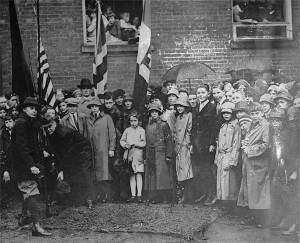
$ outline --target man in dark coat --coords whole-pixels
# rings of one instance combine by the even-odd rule
[[[71,199],[76,205],[81,204],[86,201],[90,209],[92,205],[92,148],[89,140],[75,130],[72,129],[59,124],[58,118],[53,119],[46,117],[43,121],[43,125],[49,137],[49,141],[57,160],[58,174],[58,180],[67,181],[71,187]]]
[[[27,97],[22,104],[18,105],[21,113],[18,119],[17,119],[11,135],[13,162],[13,170],[15,174],[19,189],[23,195],[23,205],[22,216],[19,224],[25,223],[27,216],[27,210],[29,211],[33,222],[33,229],[32,234],[35,236],[48,236],[52,234],[43,229],[39,224],[40,210],[37,203],[37,196],[40,194],[36,180],[43,177],[43,172],[41,164],[43,160],[43,156],[42,151],[39,145],[39,135],[40,123],[37,118],[37,109],[39,105],[36,99],[32,97]]]

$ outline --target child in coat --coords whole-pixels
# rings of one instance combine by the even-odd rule
[[[120,141],[120,145],[125,149],[124,156],[124,160],[127,160],[131,165],[133,173],[130,177],[130,181],[131,197],[130,202],[134,202],[137,198],[138,202],[142,202],[142,193],[143,183],[142,174],[144,171],[144,165],[143,150],[146,145],[145,130],[139,126],[139,119],[138,114],[136,112],[129,114],[130,123],[130,127],[126,128],[122,136]]]
[[[233,206],[238,195],[238,186],[237,175],[235,169],[238,163],[239,155],[239,151],[241,144],[241,130],[237,119],[235,119],[233,112],[235,105],[230,102],[225,102],[221,107],[221,114],[225,122],[223,124],[220,129],[218,138],[216,155],[215,158],[215,163],[217,167],[217,199],[228,202],[229,200],[229,206]]]

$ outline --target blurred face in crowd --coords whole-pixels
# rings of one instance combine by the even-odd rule
[[[188,99],[188,93],[187,93],[184,91],[180,91],[179,94],[179,98],[184,99]]]
[[[132,100],[126,100],[124,103],[126,109],[128,110],[132,109],[133,104]]]
[[[83,87],[81,90],[82,96],[85,97],[89,97],[91,94],[91,89],[87,87]]]
[[[140,24],[140,20],[139,17],[134,17],[132,22],[134,26],[135,25],[137,28]]]
[[[38,117],[37,116],[37,110],[35,106],[28,106],[24,108],[23,107],[23,112],[28,116],[32,118]]]
[[[159,112],[155,110],[153,110],[150,112],[151,118],[152,118],[156,120],[156,118],[157,120],[159,116]]]
[[[59,105],[59,108],[62,113],[66,112],[68,109],[67,104],[65,102],[61,102]]]
[[[192,107],[196,107],[197,103],[197,96],[194,94],[190,94],[189,97],[189,102],[191,106]]]
[[[100,112],[100,110],[99,106],[95,105],[91,105],[91,112],[94,114],[96,114]]]
[[[263,110],[264,113],[268,113],[271,109],[271,105],[267,102],[263,102],[261,103]]]
[[[168,103],[170,104],[174,104],[177,100],[177,96],[173,94],[169,94],[171,95],[168,95]]]
[[[106,109],[111,110],[112,109],[114,104],[115,104],[113,100],[114,99],[109,98],[111,99],[106,99],[104,100],[104,104],[106,108]]]
[[[167,91],[170,91],[172,89],[176,89],[177,87],[176,83],[172,82],[168,82],[167,84],[166,82],[166,87]]]
[[[69,104],[68,107],[69,112],[72,114],[76,113],[78,109],[78,106],[76,105]]]
[[[155,97],[152,101],[152,103],[156,104],[160,106],[162,106],[162,103],[160,99],[156,98]]]
[[[57,125],[55,121],[52,121],[50,125],[46,127],[46,130],[49,135],[51,135],[55,132]]]
[[[130,123],[131,127],[136,128],[138,125],[138,118],[134,116],[131,116],[130,119]]]
[[[239,92],[234,92],[232,96],[232,102],[235,104],[243,100],[243,95]]]
[[[11,114],[14,116],[18,116],[19,112],[16,107],[13,107],[11,110]]]
[[[51,118],[54,118],[56,114],[55,110],[53,109],[49,109],[46,111],[46,115]]]
[[[74,97],[77,98],[83,97],[82,96],[81,90],[78,90],[78,91],[74,93]]]
[[[168,110],[173,111],[175,111],[175,109],[174,105],[170,105],[168,108]]]
[[[233,88],[232,84],[228,82],[228,84],[227,82],[224,86],[224,91],[226,92],[234,90],[233,89]]]
[[[232,117],[232,113],[226,112],[222,112],[222,115],[225,121],[230,121]]]
[[[248,132],[250,128],[251,122],[247,121],[244,121],[240,123],[240,125],[243,135],[244,135]]]
[[[0,107],[2,107],[6,108],[7,105],[7,101],[5,97],[0,97]]]
[[[273,85],[272,85],[268,88],[268,92],[271,96],[273,100],[277,95],[277,86]]]
[[[4,118],[5,117],[7,113],[5,109],[0,109],[0,118]]]
[[[226,94],[226,99],[231,102],[232,102],[232,99],[233,93],[230,89],[230,91],[227,91]]]
[[[203,102],[207,100],[209,96],[209,92],[205,89],[207,88],[201,87],[197,89],[197,97],[200,102]]]
[[[9,100],[8,102],[9,106],[9,107],[13,107],[17,106],[19,102],[18,101],[18,97],[16,96],[12,96]]]
[[[122,106],[123,105],[124,97],[122,96],[118,96],[117,98],[116,96],[115,102],[118,106]]]
[[[243,115],[247,114],[246,111],[237,111],[236,114],[237,119],[240,119]]]
[[[290,104],[290,102],[285,99],[279,98],[277,101],[277,107],[281,109],[287,110],[289,108]]]
[[[178,113],[179,114],[183,114],[185,110],[185,107],[180,105],[178,105],[177,104],[176,109]]]
[[[5,127],[9,129],[10,130],[13,128],[14,124],[14,123],[13,119],[8,119],[10,120],[5,120]]]
[[[218,103],[220,102],[224,95],[224,92],[218,87],[216,87],[212,89],[212,93],[214,98]]]
[[[129,22],[130,18],[130,14],[127,12],[123,12],[125,13],[121,14],[121,18],[127,23]]]
[[[258,122],[262,119],[263,115],[263,112],[261,111],[252,111],[251,113],[250,111],[250,116],[253,122],[253,123],[257,123]]]

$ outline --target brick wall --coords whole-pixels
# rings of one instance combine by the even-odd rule
[[[259,69],[274,68],[293,79],[298,78],[300,70],[299,47],[292,47],[276,49],[232,49],[230,43],[232,37],[230,0],[152,0],[152,40],[154,48],[152,63],[151,83],[159,83],[164,72],[174,65],[184,62],[203,62],[214,68],[219,75],[231,69],[250,68]],[[92,53],[81,53],[82,37],[82,13],[80,0],[42,0],[40,4],[41,35],[47,55],[55,88],[68,88],[75,87],[83,77],[91,77]],[[110,89],[123,88],[129,91],[132,90],[135,72],[136,52],[130,52],[125,55],[116,53],[110,54],[108,58],[108,79]],[[28,59],[30,53],[30,61],[35,77],[36,67],[36,21],[31,4],[34,0],[15,0],[17,4],[20,28],[21,29],[25,53]],[[10,41],[8,7],[8,0],[0,0],[0,55],[2,68],[3,92],[10,91],[11,74]],[[300,6],[300,1],[293,0],[293,25],[294,34],[297,43],[299,42],[300,20],[299,14]]]

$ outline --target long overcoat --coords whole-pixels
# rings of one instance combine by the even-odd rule
[[[222,125],[219,133],[216,152],[215,163],[217,167],[217,199],[222,200],[236,200],[239,190],[237,181],[235,168],[228,170],[223,169],[229,166],[233,166],[236,167],[238,163],[239,153],[240,148],[241,144],[241,130],[237,120],[236,119],[225,123]]]
[[[109,157],[108,152],[111,151],[115,151],[116,141],[116,134],[114,124],[112,118],[108,115],[100,112],[99,116],[95,117],[91,114],[88,119],[88,128],[91,142],[93,150],[93,161],[95,170],[96,180],[98,182],[103,181],[112,180],[110,173]]]
[[[178,116],[176,120],[174,133],[175,143],[176,166],[177,178],[179,182],[187,180],[193,178],[193,173],[191,161],[191,141],[192,119],[192,114],[190,113],[185,113],[183,114]]]
[[[145,190],[151,191],[156,190],[167,190],[172,189],[172,174],[170,166],[166,163],[166,158],[172,158],[174,152],[173,141],[171,131],[167,122],[163,121],[159,118],[156,122],[151,118],[146,128],[146,141],[147,145],[146,150],[146,157],[145,180]]]
[[[238,206],[247,206],[251,209],[270,209],[271,206],[270,185],[270,127],[268,121],[263,120],[256,123],[257,124],[252,124],[250,129],[245,138],[245,139],[248,144],[244,150],[242,157],[243,157],[243,176],[240,190],[238,198]]]

